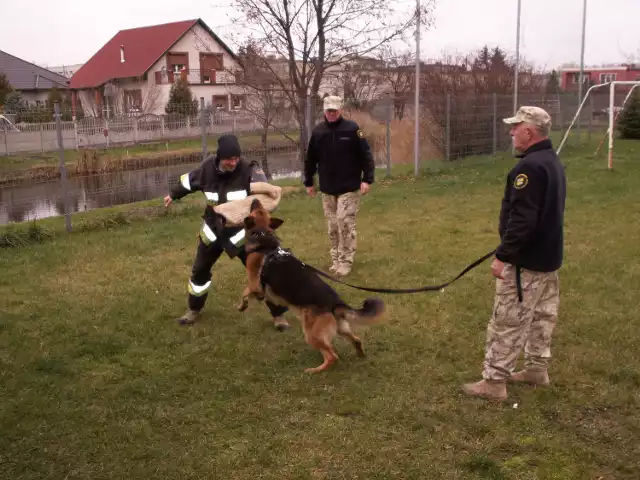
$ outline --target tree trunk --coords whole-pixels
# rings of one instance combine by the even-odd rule
[[[299,155],[300,165],[303,167],[310,134],[308,131],[307,110],[307,99],[305,94],[298,92],[298,111],[296,112],[299,125]]]
[[[262,162],[261,160],[263,170],[267,179],[271,181],[272,177],[269,167],[268,160],[268,125],[265,126],[263,126],[263,131],[261,135],[261,140]]]

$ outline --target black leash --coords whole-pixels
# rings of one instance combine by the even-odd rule
[[[426,286],[410,289],[396,289],[374,288],[356,286],[335,278],[312,266],[305,263],[303,265],[323,277],[341,284],[357,289],[365,291],[381,293],[415,293],[429,291],[437,291],[442,289],[455,282],[471,270],[476,267],[495,254],[496,250],[493,250],[475,261],[469,265],[459,274],[454,279],[440,285]]]

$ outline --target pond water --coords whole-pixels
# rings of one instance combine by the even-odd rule
[[[72,213],[152,199],[162,197],[167,194],[171,185],[177,181],[180,175],[195,168],[199,163],[157,167],[141,170],[109,173],[68,179],[69,201],[70,209]],[[61,181],[59,180],[13,186],[4,186],[0,188],[0,224],[25,221],[55,216],[64,215],[64,199]],[[296,167],[298,162],[296,153],[270,155],[269,160],[274,179],[299,176],[300,172]]]

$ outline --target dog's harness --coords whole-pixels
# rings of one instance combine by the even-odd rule
[[[277,248],[268,252],[263,252],[265,251],[259,248],[253,251],[266,253],[263,262],[260,274],[260,279],[262,290],[264,291],[266,284],[267,275],[270,267],[271,266],[284,258],[294,258],[289,249],[282,249],[281,247],[277,247]],[[299,262],[304,266],[306,265],[302,262]]]

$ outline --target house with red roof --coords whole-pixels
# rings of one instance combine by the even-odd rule
[[[241,67],[237,55],[200,19],[122,30],[113,37],[71,76],[69,87],[72,92],[72,104],[75,112],[81,103],[85,115],[101,117],[116,115],[142,113],[163,114],[172,85],[179,77],[186,80],[195,98],[204,97],[206,105],[226,110],[240,107],[244,101],[243,88],[235,78]]]

